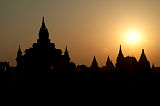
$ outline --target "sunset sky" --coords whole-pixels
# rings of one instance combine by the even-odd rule
[[[135,56],[138,60],[140,56],[142,49],[145,49],[146,56],[150,62],[156,66],[160,66],[160,0],[0,0],[0,61],[9,61],[11,65],[15,66],[16,64],[15,60],[19,44],[20,44],[24,54],[25,49],[30,48],[37,39],[39,30],[41,26],[42,18],[44,15],[46,25],[49,31],[51,41],[55,43],[56,47],[60,49],[64,52],[65,47],[67,44],[71,59],[71,60],[77,64],[85,64],[89,67],[95,55],[100,66],[104,66],[108,55],[115,64],[119,49],[120,43],[122,46],[122,51],[125,56]]]

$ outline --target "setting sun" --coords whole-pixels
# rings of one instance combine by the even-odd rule
[[[125,35],[125,37],[126,43],[131,44],[136,44],[140,43],[141,38],[140,40],[141,36],[141,35],[139,31],[135,30],[130,30],[132,31],[128,31]]]
[[[138,36],[139,38],[139,34],[136,32],[131,32],[127,35],[128,37],[129,42],[133,43],[137,43],[138,39],[139,40]]]

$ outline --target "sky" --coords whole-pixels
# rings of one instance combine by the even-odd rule
[[[68,46],[69,53],[72,61],[79,65],[84,64],[90,66],[94,56],[95,56],[100,66],[104,66],[108,56],[109,55],[114,64],[115,64],[119,49],[120,43],[122,46],[122,51],[125,56],[135,56],[138,61],[142,50],[145,49],[146,56],[150,62],[156,66],[160,66],[160,46],[159,42],[160,38],[160,0],[0,0],[0,61],[9,61],[12,66],[16,66],[16,57],[19,43],[24,54],[25,49],[32,47],[32,44],[36,42],[38,37],[38,33],[41,26],[42,18],[44,15],[46,25],[49,31],[51,41],[55,43],[57,49],[61,49],[64,53],[65,46]],[[139,40],[135,40],[133,44],[128,38],[127,40],[127,33],[132,33],[134,30],[137,34]]]

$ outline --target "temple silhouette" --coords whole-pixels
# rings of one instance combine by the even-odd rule
[[[68,78],[74,80],[93,80],[97,79],[110,80],[160,80],[160,68],[155,66],[153,63],[152,67],[152,69],[150,63],[147,58],[144,49],[142,49],[142,52],[140,57],[138,61],[135,57],[126,56],[126,58],[123,54],[122,50],[122,46],[120,44],[119,52],[116,61],[116,62],[115,66],[109,56],[109,54],[106,60],[106,65],[102,67],[99,66],[95,56],[93,56],[93,59],[90,66],[89,67],[85,65],[77,65],[73,62],[71,62],[67,45],[64,52],[63,53],[61,49],[56,48],[54,43],[51,42],[49,38],[49,33],[47,28],[45,24],[44,17],[43,18],[41,27],[39,31],[39,38],[38,38],[36,43],[33,43],[32,47],[24,51],[24,55],[19,44],[16,60],[17,64],[15,68],[9,65],[9,62],[0,62],[0,72],[3,73],[12,73],[16,76],[15,72],[16,73],[20,73],[24,76],[22,77],[17,77],[24,80],[25,80],[24,75],[24,74],[31,73],[48,73],[55,76],[56,74],[54,73],[67,73],[68,76],[65,75],[64,79]],[[2,76],[5,74],[1,74],[0,77],[5,78]],[[5,77],[6,81],[7,79],[9,77]],[[12,77],[12,74],[10,74],[10,77]]]
[[[25,53],[23,56],[20,47],[20,45],[17,54],[17,59],[16,57],[17,65],[17,71],[26,72],[52,72],[50,71],[57,72],[73,72],[71,71],[75,70],[75,64],[71,62],[70,61],[69,53],[67,47],[67,45],[64,53],[62,56],[62,52],[60,49],[56,49],[55,46],[55,44],[50,42],[48,29],[47,29],[44,21],[44,17],[43,16],[42,25],[39,31],[39,39],[37,39],[37,43],[33,43],[32,48],[27,49],[26,48]]]

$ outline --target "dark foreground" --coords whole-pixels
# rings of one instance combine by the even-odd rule
[[[57,73],[54,72],[50,73],[0,73],[0,82],[1,84],[14,85],[37,85],[53,85],[57,86],[57,85],[61,86],[65,85],[66,86],[77,86],[77,85],[82,87],[93,86],[100,86],[98,87],[106,86],[110,88],[118,87],[133,88],[139,88],[144,87],[153,88],[160,87],[160,76],[154,73],[144,74],[143,75],[141,74],[131,76],[124,73]]]

